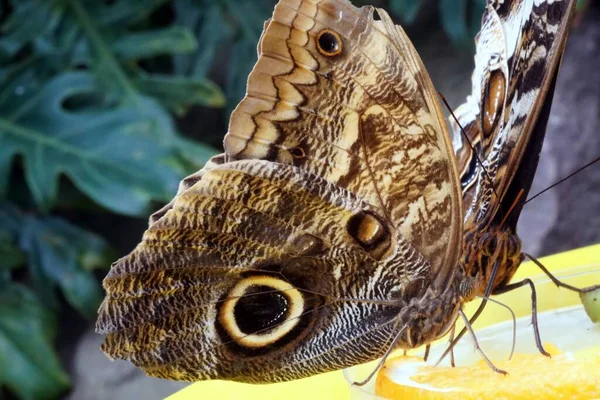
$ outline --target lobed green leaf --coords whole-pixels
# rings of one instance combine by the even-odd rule
[[[113,42],[111,47],[116,56],[126,61],[154,57],[160,55],[184,53],[195,51],[198,45],[193,34],[189,29],[178,26],[173,26],[167,28],[138,33],[127,34],[120,37]]]
[[[225,98],[219,87],[211,81],[205,78],[199,77],[191,77],[155,74],[151,75],[139,75],[135,83],[140,90],[150,96],[160,98],[162,103],[167,105],[178,114],[182,114],[188,105],[198,105],[212,107],[223,107],[225,103]]]
[[[190,30],[179,25],[162,29],[130,31],[128,27],[137,23],[165,1],[147,0],[134,4],[121,0],[108,5],[103,2],[80,0],[55,0],[51,2],[25,0],[15,3],[15,12],[1,27],[7,34],[0,39],[0,54],[10,58],[30,45],[31,54],[24,60],[0,68],[0,139],[4,145],[0,148],[0,194],[7,194],[10,169],[15,156],[21,156],[24,164],[26,180],[38,207],[46,212],[56,203],[59,175],[66,175],[76,187],[100,205],[120,214],[144,216],[154,207],[153,201],[167,202],[176,190],[179,181],[187,172],[188,160],[182,159],[178,144],[181,139],[165,106],[181,113],[191,105],[223,105],[223,95],[218,87],[206,79],[149,75],[136,65],[141,59],[165,54],[170,55],[194,51],[197,44]],[[35,33],[25,26],[29,18],[37,24]]]

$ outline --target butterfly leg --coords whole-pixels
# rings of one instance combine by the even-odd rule
[[[537,313],[537,296],[535,286],[532,280],[528,278],[521,281],[514,283],[504,285],[496,288],[493,293],[495,295],[501,294],[517,289],[526,285],[529,285],[531,289],[532,317],[532,322],[534,333],[535,342],[537,347],[541,354],[549,357],[551,356],[544,348],[541,339],[538,322]]]
[[[557,287],[564,288],[576,292],[580,294],[587,293],[600,289],[600,285],[594,285],[583,288],[578,288],[571,285],[565,283],[561,281],[557,278],[538,260],[532,256],[526,253],[522,253],[538,266],[552,281]]]
[[[467,330],[472,331],[471,324],[475,322],[481,314],[487,304],[490,295],[492,291],[493,283],[495,280],[498,270],[500,266],[500,262],[496,261],[492,269],[485,292],[484,296],[482,296],[482,301],[477,309],[470,319],[467,320],[468,324],[460,330],[457,336],[450,340],[450,343],[448,347],[440,357],[436,363],[436,367],[451,351],[453,355],[453,348],[458,342],[467,332]],[[460,309],[460,315],[464,317],[464,312]],[[498,368],[494,367],[492,369],[496,370]]]
[[[455,334],[456,322],[452,327],[450,331],[449,338],[449,343],[453,343],[452,342],[454,339]],[[454,348],[452,347],[450,351],[450,361],[451,367],[455,367],[455,361],[454,352]]]
[[[500,369],[495,366],[487,356],[481,348],[472,327],[468,317],[467,317],[462,309],[459,309],[459,313],[462,318],[466,328],[468,330],[474,341],[476,350],[477,350],[486,362],[489,367],[494,371],[502,374],[507,376],[508,372]]]

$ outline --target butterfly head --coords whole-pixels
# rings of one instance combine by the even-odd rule
[[[522,245],[520,238],[511,228],[503,227],[492,227],[486,230],[469,233],[463,260],[459,269],[461,272],[462,280],[459,285],[460,296],[466,301],[470,301],[476,296],[484,294],[490,280],[494,267],[497,270],[492,288],[500,286],[510,280],[523,260]]]

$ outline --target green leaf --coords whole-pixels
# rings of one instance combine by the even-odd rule
[[[249,39],[236,42],[233,44],[230,62],[231,63],[229,71],[225,90],[228,102],[228,117],[237,103],[244,97],[246,88],[247,77],[251,71],[253,66],[256,62],[257,58],[256,52],[252,45],[254,42]]]
[[[67,301],[84,316],[93,319],[103,296],[99,283],[92,272],[93,268],[108,267],[115,256],[106,241],[97,235],[73,225],[60,218],[52,217],[40,217],[30,214],[25,214],[8,202],[0,202],[0,223],[8,243],[17,242],[20,250],[26,254],[32,284],[43,301],[50,306],[56,306],[55,287],[59,286]]]
[[[33,274],[39,274],[36,286],[53,284],[59,286],[68,302],[83,315],[91,319],[95,317],[99,305],[103,297],[103,293],[97,280],[90,270],[99,266],[108,266],[111,253],[108,244],[101,238],[66,222],[58,218],[43,218],[39,219],[27,216],[20,238],[20,246],[28,255],[30,265]]]
[[[487,0],[471,0],[471,10],[470,15],[471,15],[469,23],[469,33],[470,37],[474,38],[480,30],[481,24],[482,16],[486,8]]]
[[[142,75],[135,82],[137,87],[142,91],[152,97],[160,98],[162,103],[167,105],[177,113],[182,114],[186,107],[190,105],[198,105],[212,107],[223,107],[225,103],[225,98],[220,88],[212,82],[202,77],[189,77],[153,74],[155,75]]]
[[[52,2],[43,2],[21,1],[11,0],[13,10],[2,26],[0,40],[0,59],[11,57],[21,50],[28,42],[37,41],[46,34],[54,29],[60,19],[62,10],[55,7]]]
[[[0,27],[5,34],[0,40],[0,53],[10,56],[26,48],[32,54],[23,61],[0,68],[0,148],[0,194],[7,193],[10,168],[16,155],[22,155],[27,183],[38,207],[44,211],[50,210],[57,198],[58,179],[61,174],[67,175],[74,185],[97,203],[117,213],[145,217],[157,201],[167,202],[176,190],[179,180],[190,171],[182,169],[189,161],[180,158],[179,139],[172,117],[162,105],[182,113],[187,107],[199,104],[217,106],[223,103],[222,94],[214,84],[205,79],[148,75],[136,64],[141,58],[192,51],[198,46],[187,27],[173,26],[157,30],[139,30],[139,23],[166,0],[100,2],[80,0],[21,0],[15,3],[15,13]],[[37,35],[28,30],[29,19],[35,20]],[[137,27],[135,33],[129,28],[133,24]]]
[[[2,230],[3,238],[11,243],[16,241],[18,237],[19,232],[22,227],[23,221],[23,216],[19,209],[15,208],[11,203],[4,201],[0,201],[0,226]]]
[[[197,143],[185,138],[181,138],[177,144],[181,157],[189,166],[187,169],[194,170],[200,170],[210,158],[217,154],[217,151],[211,147]]]
[[[7,165],[15,154],[21,154],[24,158],[27,182],[34,197],[40,208],[47,209],[55,202],[58,186],[58,174],[65,173],[77,187],[99,203],[117,212],[132,215],[146,215],[150,200],[167,200],[176,188],[181,172],[169,167],[165,160],[173,156],[174,149],[164,141],[174,137],[170,119],[151,99],[139,97],[136,104],[123,103],[115,107],[102,98],[102,88],[92,74],[85,72],[68,72],[57,75],[48,82],[32,84],[27,70],[3,87],[5,92],[13,93],[0,103],[0,140],[3,144],[0,154],[0,165]],[[83,99],[93,100],[95,95],[100,99],[97,104],[78,110],[68,110],[69,101],[81,103]]]
[[[179,56],[175,58],[176,71],[188,73],[194,76],[204,76],[212,65],[217,49],[226,48],[230,57],[227,64],[221,68],[226,75],[225,95],[228,107],[227,118],[235,105],[241,100],[245,92],[247,77],[257,58],[257,44],[265,22],[270,17],[275,1],[271,0],[223,0],[219,2],[215,2],[196,0],[178,0],[175,4],[177,22],[196,33],[199,46],[195,54],[191,56]]]
[[[119,27],[131,25],[146,18],[164,4],[171,0],[142,0],[130,1],[118,0],[107,6],[100,2],[97,2],[101,7],[96,19],[101,25]],[[90,6],[89,1],[86,5]]]
[[[392,13],[401,17],[404,23],[409,24],[413,23],[418,15],[419,11],[421,7],[422,0],[390,0],[389,5]]]
[[[256,44],[263,30],[265,21],[271,17],[271,13],[276,1],[268,0],[223,0],[226,11],[235,19],[239,32],[237,36],[255,43],[254,48],[256,53]]]
[[[117,39],[112,45],[112,49],[118,57],[124,60],[131,60],[148,58],[161,55],[193,52],[197,47],[197,43],[192,32],[188,29],[183,27],[173,26],[173,27],[145,32],[128,34]]]
[[[0,385],[4,385],[11,391],[24,400],[33,399],[54,399],[71,386],[69,378],[62,368],[52,347],[52,342],[55,335],[55,321],[49,310],[44,307],[30,290],[23,286],[11,283],[0,291]]]
[[[15,244],[18,237],[17,232],[21,225],[21,220],[20,216],[13,207],[11,207],[6,203],[0,202],[0,292],[5,285],[11,281],[11,270],[17,268],[25,263],[25,256]]]
[[[247,78],[251,70],[257,59],[257,44],[264,25],[264,21],[270,16],[269,14],[272,9],[272,1],[258,1],[262,6],[257,5],[255,0],[224,0],[228,11],[237,22],[237,36],[231,48],[230,68],[228,72],[228,77],[226,85],[226,95],[228,102],[228,117],[234,106],[243,98],[245,93]]]
[[[175,57],[175,71],[180,74],[188,74],[194,77],[204,77],[211,68],[218,47],[221,42],[226,41],[231,32],[227,24],[227,20],[223,15],[219,4],[212,4],[206,7],[197,6],[193,0],[179,0],[174,3],[177,23],[187,27],[196,34],[198,45],[197,51],[191,55],[179,55]]]
[[[26,260],[25,254],[18,249],[14,244],[14,236],[8,232],[1,229],[0,227],[0,292],[4,286],[11,281],[11,270],[19,268],[25,264]]]
[[[439,6],[442,26],[453,42],[457,44],[463,43],[467,41],[469,37],[467,26],[467,0],[439,0]]]

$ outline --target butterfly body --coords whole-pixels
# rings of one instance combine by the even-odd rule
[[[458,278],[459,292],[463,302],[468,302],[479,296],[485,296],[492,277],[494,275],[494,281],[491,285],[491,295],[495,288],[504,286],[511,280],[524,258],[521,240],[516,234],[509,230],[498,228],[485,231],[478,235],[472,234],[465,237],[464,257],[459,266],[461,278]],[[496,273],[492,272],[495,265],[498,265]]]
[[[201,171],[183,180],[173,201],[153,216],[141,242],[130,254],[114,263],[104,283],[107,296],[99,311],[97,331],[107,336],[102,348],[111,357],[129,360],[152,376],[181,380],[223,379],[259,383],[296,379],[369,361],[384,355],[391,347],[409,349],[430,343],[450,330],[463,303],[484,292],[493,264],[502,263],[496,287],[509,280],[523,257],[514,227],[500,224],[496,192],[506,193],[506,157],[513,157],[522,137],[513,127],[519,96],[515,92],[509,53],[501,49],[480,64],[476,89],[484,88],[478,102],[468,101],[459,117],[478,145],[491,181],[477,164],[468,172],[474,154],[450,136],[433,86],[411,42],[382,9],[376,21],[373,7],[355,8],[348,0],[280,0],[260,40],[258,62],[248,79],[247,95],[233,112],[222,155],[213,158]],[[502,47],[497,15],[489,13],[490,42]]]

